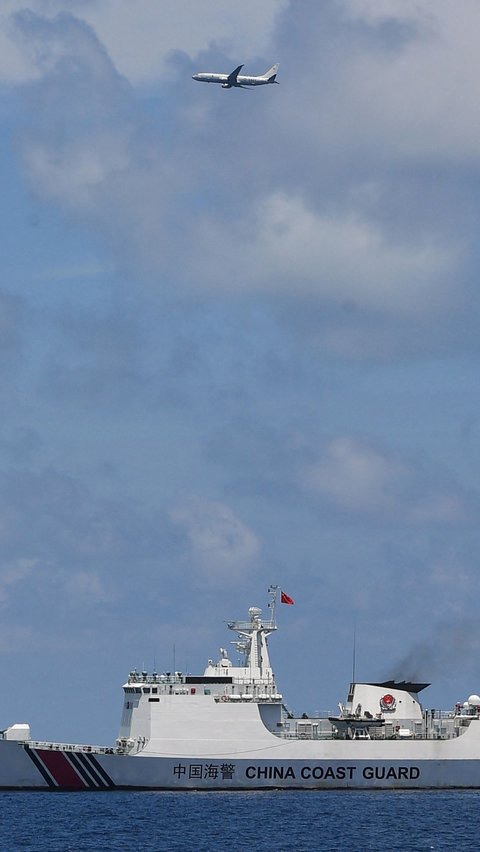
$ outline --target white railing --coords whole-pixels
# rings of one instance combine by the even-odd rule
[[[261,620],[260,625],[255,624],[251,621],[243,621],[227,622],[228,626],[231,630],[236,631],[249,632],[253,630],[262,629],[270,631],[274,631],[278,628],[274,621],[267,621]]]
[[[29,747],[40,749],[62,751],[70,751],[105,754],[112,753],[116,750],[112,747],[92,745],[50,742],[48,741],[42,741],[28,740],[23,742],[23,744]]]

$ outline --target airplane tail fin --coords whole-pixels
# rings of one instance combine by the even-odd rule
[[[279,67],[279,63],[276,63],[267,71],[262,76],[270,82],[275,82],[276,80],[276,75]]]

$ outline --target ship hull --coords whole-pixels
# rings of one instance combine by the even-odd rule
[[[455,741],[391,742],[319,742],[286,744],[280,751],[289,752],[288,756],[269,759],[265,749],[265,759],[243,752],[242,756],[237,752],[190,757],[186,755],[162,756],[141,753],[134,755],[98,752],[90,747],[68,749],[57,745],[37,747],[33,744],[0,741],[0,789],[83,790],[198,790],[335,789],[429,789],[480,788],[480,754],[460,755],[471,738],[468,733]]]
[[[267,637],[276,630],[275,611],[279,588],[270,587],[271,620],[263,621],[259,607],[249,607],[249,621],[228,622],[228,627],[238,635],[237,649],[245,653],[244,665],[233,666],[224,648],[217,664],[210,659],[203,675],[184,675],[180,672],[162,674],[132,671],[124,687],[124,703],[116,748],[32,741],[28,723],[17,723],[4,730],[0,745],[0,790],[172,790],[371,789],[480,789],[480,696],[473,694],[453,712],[423,711],[417,695],[427,684],[410,682],[352,683],[340,716],[331,720],[294,716],[286,711],[270,664]]]

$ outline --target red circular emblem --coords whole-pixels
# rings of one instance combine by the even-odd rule
[[[394,696],[388,693],[380,698],[380,703],[381,709],[387,711],[391,711],[395,709],[396,705],[396,700]]]

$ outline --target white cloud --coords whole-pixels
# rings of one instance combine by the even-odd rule
[[[94,204],[99,190],[105,189],[106,182],[114,180],[118,173],[126,171],[130,161],[128,149],[128,140],[122,134],[118,134],[111,130],[97,130],[93,137],[68,142],[54,149],[50,141],[32,140],[24,144],[24,156],[31,180],[42,197],[53,199],[62,205],[77,212],[90,209]]]
[[[348,212],[328,215],[311,210],[301,198],[276,192],[259,201],[252,220],[228,227],[220,222],[204,221],[199,229],[198,244],[204,246],[204,256],[215,261],[205,272],[204,281],[243,292],[251,290],[273,291],[277,290],[334,304],[352,302],[359,307],[382,313],[407,316],[430,315],[444,310],[460,297],[455,287],[456,277],[463,261],[463,247],[455,244],[442,245],[424,240],[396,241],[384,234],[380,227],[357,214]]]
[[[9,597],[12,587],[24,581],[31,573],[37,564],[37,560],[22,557],[18,557],[12,561],[0,566],[0,602],[4,602]]]
[[[220,502],[197,498],[172,510],[170,516],[173,523],[183,530],[190,544],[193,558],[200,568],[204,576],[216,582],[220,579],[229,581],[232,571],[244,572],[248,570],[251,562],[259,553],[259,542],[257,537],[236,515],[231,508]]]
[[[6,655],[11,662],[12,655],[20,649],[26,649],[30,650],[33,648],[37,649],[40,643],[44,638],[45,633],[44,624],[40,629],[29,626],[25,626],[9,623],[5,625],[0,625],[0,653]]]
[[[115,70],[104,49],[89,26],[68,14],[51,19],[25,13],[17,17],[17,32],[35,57],[41,76],[29,89],[29,96],[35,104],[32,124],[21,138],[20,148],[31,184],[42,198],[55,201],[65,208],[90,215],[98,202],[99,193],[105,190],[105,185],[114,185],[117,175],[127,172],[132,161],[132,123],[122,111],[129,104],[128,89]]]
[[[29,0],[28,6],[24,0],[3,0],[0,12],[0,83],[13,85],[27,83],[39,78],[46,68],[56,62],[62,53],[67,54],[58,41],[56,45],[50,44],[49,50],[41,50],[38,45],[23,37],[17,25],[18,19],[41,16],[45,20],[51,20],[59,13],[71,15],[93,4],[95,0],[68,0]]]
[[[419,496],[416,501],[410,507],[409,513],[413,522],[418,524],[427,523],[431,520],[441,522],[449,522],[457,520],[462,520],[466,515],[466,507],[462,496],[454,491],[451,493],[434,492]]]
[[[392,508],[396,503],[397,497],[395,493],[398,489],[399,483],[403,486],[410,473],[405,465],[382,454],[376,450],[351,438],[345,437],[335,439],[329,444],[323,457],[319,462],[313,464],[305,474],[305,483],[315,491],[322,493],[340,507],[356,511],[367,512]]]
[[[353,300],[362,306],[383,312],[393,311],[408,314],[434,310],[442,304],[442,280],[458,263],[458,253],[439,246],[395,243],[382,234],[380,228],[354,214],[331,216],[317,214],[306,207],[300,199],[277,194],[267,200],[258,221],[265,223],[260,239],[260,254],[266,256],[269,272],[269,280],[284,282],[289,288],[293,286],[314,296],[337,302]]]
[[[330,87],[324,93],[321,106],[322,124],[330,140],[349,140],[350,149],[357,147],[365,149],[374,141],[379,154],[379,162],[396,160],[442,162],[455,162],[464,157],[479,164],[478,136],[480,131],[480,118],[477,108],[477,81],[480,75],[480,54],[478,50],[478,35],[480,28],[480,7],[476,0],[461,0],[454,4],[447,0],[368,0],[342,0],[338,7],[353,18],[370,24],[374,33],[376,25],[390,21],[411,24],[412,28],[390,47],[387,38],[364,42],[364,31],[358,39],[344,44],[345,54]]]
[[[337,0],[338,6],[349,16],[374,23],[390,20],[419,22],[434,16],[442,5],[442,0],[436,0],[436,4],[432,6],[431,0]]]
[[[27,52],[23,51],[22,46],[18,44],[14,36],[12,24],[9,16],[10,8],[18,5],[14,2],[9,2],[6,0],[7,6],[0,14],[0,83],[11,85],[15,85],[29,81],[38,75]]]
[[[62,3],[39,1],[31,7],[52,17],[24,15],[17,18],[17,29],[42,75],[28,92],[35,105],[20,147],[31,186],[42,199],[52,201],[85,223],[113,249],[118,265],[160,288],[232,292],[241,297],[262,294],[276,305],[287,299],[301,308],[307,304],[330,311],[329,319],[312,335],[323,349],[344,355],[399,351],[412,321],[428,326],[466,308],[472,234],[459,223],[449,228],[448,204],[442,205],[439,225],[434,210],[416,227],[415,199],[406,194],[398,214],[395,195],[403,190],[401,172],[390,173],[388,187],[380,174],[374,186],[364,177],[358,147],[382,160],[419,158],[446,133],[459,133],[458,122],[445,121],[444,85],[425,90],[429,74],[440,75],[430,51],[447,49],[438,35],[412,37],[397,51],[355,42],[355,27],[341,31],[341,15],[335,24],[342,33],[342,61],[322,59],[331,63],[326,86],[312,90],[311,73],[316,56],[308,52],[297,84],[266,93],[265,106],[258,110],[259,100],[240,101],[225,123],[224,111],[210,105],[208,115],[193,96],[186,94],[167,106],[170,138],[164,137],[162,128],[147,124],[147,116],[111,60],[106,35],[94,19],[107,21],[114,8],[111,2],[75,3],[71,8],[86,20],[67,15],[54,17]],[[250,137],[257,122],[265,140],[278,132],[278,119],[300,147],[285,148],[285,140],[255,148],[255,158],[238,138],[240,108]],[[340,170],[346,151],[353,162],[349,188],[325,199],[322,194],[326,179],[324,155]],[[207,2],[203,13],[218,14],[218,26],[234,28],[237,13]],[[426,113],[432,108],[440,110],[445,127],[438,134],[433,125],[424,135]],[[135,13],[138,27],[150,29],[152,6],[141,3]],[[233,144],[228,157],[212,156],[210,141],[220,133],[219,151],[227,139]],[[275,16],[273,4],[260,13],[269,33]],[[311,17],[312,30],[319,29],[322,20],[317,9]],[[141,40],[133,24],[129,42],[137,48]],[[119,26],[126,27],[132,13],[120,0],[126,16]],[[411,79],[410,58],[415,63],[417,80]],[[276,148],[290,159],[285,169]],[[428,74],[422,72],[417,63],[428,65]],[[193,11],[192,27],[200,14]],[[347,51],[349,38],[356,49]],[[174,11],[168,25],[178,20]]]
[[[304,487],[321,495],[338,508],[355,514],[390,518],[396,521],[416,524],[437,523],[456,523],[467,518],[466,502],[456,486],[448,488],[431,484],[427,475],[412,464],[376,448],[364,442],[347,437],[333,439],[327,447],[321,459],[303,471],[301,479]]]
[[[107,0],[29,0],[28,9],[51,19],[58,13],[70,13],[87,22],[94,30],[105,46],[118,71],[134,84],[157,81],[167,74],[168,59],[173,51],[180,51],[193,58],[203,51],[214,49],[232,56],[232,62],[245,61],[272,52],[271,42],[276,19],[287,5],[287,0],[262,0],[261,5],[254,0],[245,0],[240,4],[227,5],[219,0],[182,0],[181,4],[166,0]],[[25,0],[3,0],[0,16],[0,82],[24,82],[37,76],[37,64],[25,45],[17,44],[11,33],[11,15],[25,10]]]
[[[102,602],[108,600],[109,596],[106,591],[100,577],[95,573],[88,571],[81,571],[68,578],[67,585],[68,590],[73,597],[95,602]]]
[[[107,0],[86,11],[85,15],[107,47],[119,70],[134,82],[156,80],[165,74],[165,62],[171,50],[181,50],[193,58],[202,51],[215,47],[232,56],[232,61],[246,61],[272,50],[271,41],[275,20],[287,4],[286,0],[262,0],[261,4],[253,0],[245,0],[240,4],[226,4],[220,0],[183,0],[182,4],[164,0],[154,3],[149,0],[136,0],[135,5],[129,0]],[[138,50],[139,43],[143,49]]]
[[[101,234],[126,263],[137,270],[140,266],[158,273],[166,265],[164,248],[171,241],[163,217],[172,210],[172,201],[182,188],[184,181],[177,166],[162,148],[161,140],[152,137],[144,124],[143,114],[136,107],[130,88],[118,74],[91,28],[72,16],[50,19],[27,15],[18,19],[17,27],[39,58],[44,75],[29,87],[28,96],[35,105],[28,130],[19,136],[18,147],[23,156],[24,168],[32,189],[41,199],[54,202]]]

